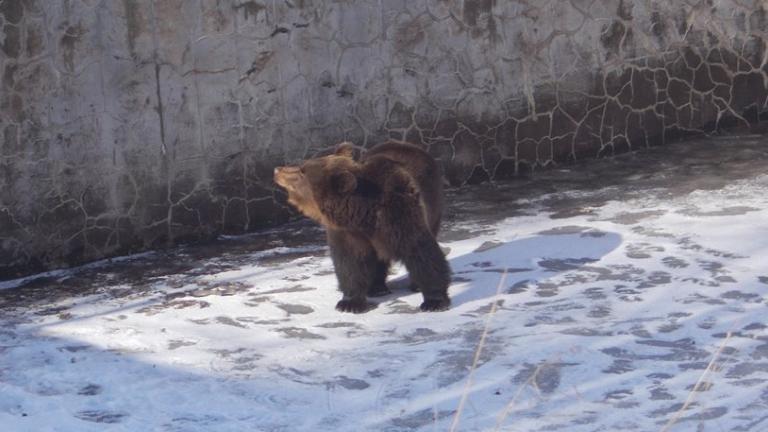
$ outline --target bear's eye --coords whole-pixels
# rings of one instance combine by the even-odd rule
[[[300,170],[299,170],[302,175],[305,174],[305,169],[304,167],[300,167]]]

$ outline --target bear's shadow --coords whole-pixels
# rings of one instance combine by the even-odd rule
[[[470,252],[455,256],[449,252],[448,257],[452,272],[452,281],[449,290],[452,302],[452,308],[471,302],[494,296],[499,289],[502,294],[514,293],[527,283],[538,283],[562,273],[575,270],[594,263],[617,248],[623,242],[620,234],[597,231],[587,231],[567,234],[541,234],[505,242],[486,242]],[[372,298],[373,302],[381,306],[400,297],[414,294],[410,287],[410,279],[406,273],[391,278],[386,282],[392,294]],[[503,286],[499,287],[505,270],[507,274]]]

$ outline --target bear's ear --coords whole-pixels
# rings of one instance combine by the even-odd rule
[[[337,156],[341,156],[350,158],[354,160],[355,152],[355,146],[350,142],[346,141],[337,145],[334,154]]]
[[[355,176],[350,172],[345,170],[340,172],[333,174],[331,178],[331,184],[333,189],[338,193],[344,195],[348,194],[352,192],[356,189],[357,185],[357,180]]]

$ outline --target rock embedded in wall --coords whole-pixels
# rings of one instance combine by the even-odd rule
[[[764,2],[719,0],[692,5],[680,2],[606,0],[598,2],[496,2],[489,0],[442,0],[337,2],[325,0],[281,2],[240,1],[126,0],[103,2],[80,0],[0,0],[0,278],[227,233],[241,233],[286,221],[292,215],[271,183],[272,166],[305,158],[344,139],[366,146],[391,138],[420,143],[441,161],[447,180],[454,186],[513,178],[559,164],[663,144],[685,136],[758,123],[768,110],[767,20]]]

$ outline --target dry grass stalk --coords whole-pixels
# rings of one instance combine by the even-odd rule
[[[668,432],[679,420],[682,415],[693,402],[697,394],[705,382],[704,380],[710,372],[715,370],[716,362],[733,333],[729,331],[721,344],[714,354],[712,358],[703,372],[690,392],[686,400],[682,406],[667,423],[661,430],[660,432]]]
[[[483,332],[476,348],[473,361],[463,390],[462,395],[450,428],[450,432],[455,432],[458,428],[460,417],[465,405],[473,383],[473,376],[478,364],[490,326],[491,319],[496,312],[502,287],[505,283],[508,272],[508,268],[505,268],[497,287],[493,302],[490,310],[486,316]]]
[[[494,431],[499,431],[506,419],[513,409],[517,401],[526,387],[532,386],[541,400],[541,392],[536,382],[539,372],[550,362],[544,361],[536,367],[536,368],[529,378],[523,383],[520,386],[512,399],[498,416]]]

